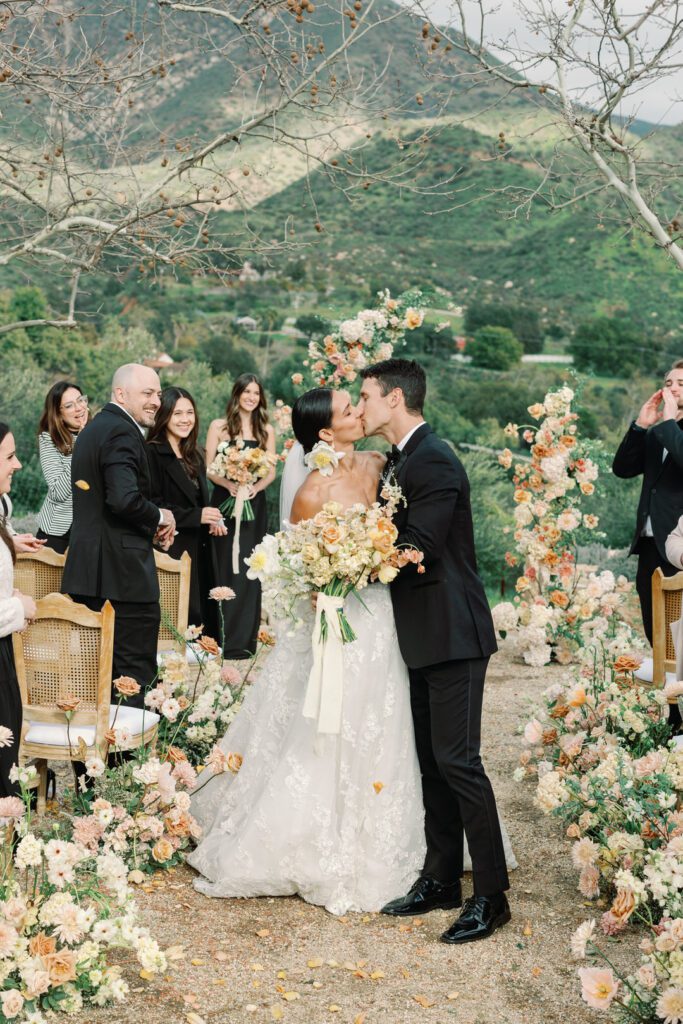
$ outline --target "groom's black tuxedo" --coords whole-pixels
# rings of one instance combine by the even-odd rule
[[[406,566],[390,586],[400,649],[409,669],[415,737],[422,778],[427,850],[423,873],[447,883],[460,878],[463,870],[463,831],[467,839],[473,867],[475,894],[487,896],[507,890],[509,882],[494,795],[480,756],[480,733],[484,680],[489,656],[496,651],[495,631],[482,582],[477,573],[468,477],[454,451],[425,424],[416,429],[390,470],[408,503],[395,514],[399,544],[410,545],[424,552],[425,574],[418,574],[414,565]]]
[[[420,575],[412,565],[401,571],[392,586],[391,591],[401,653],[407,665],[414,668],[454,659],[490,657],[497,649],[492,619],[482,582],[477,572],[469,483],[464,467],[451,448],[425,424],[413,434],[393,468],[393,473],[408,503],[396,512],[395,523],[399,531],[399,543],[412,546],[424,552],[425,573]]]
[[[159,590],[153,550],[153,539],[159,524],[160,510],[150,499],[151,481],[144,439],[138,426],[122,408],[110,402],[81,432],[74,447],[72,463],[73,522],[62,582],[62,591],[98,611],[106,599],[112,602],[115,612],[113,678],[123,675],[132,676],[143,688],[151,683],[157,672],[156,653],[160,617]],[[144,693],[128,700],[128,704],[142,706]]]

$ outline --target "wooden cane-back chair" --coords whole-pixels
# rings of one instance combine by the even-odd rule
[[[95,612],[62,594],[53,594],[37,601],[36,619],[24,631],[13,633],[14,654],[23,708],[22,735],[19,756],[20,764],[35,758],[39,775],[38,812],[42,813],[45,806],[48,760],[72,761],[95,755],[106,761],[108,743],[105,734],[113,722],[127,731],[128,739],[117,740],[117,749],[132,749],[155,738],[158,716],[146,710],[111,703],[112,668],[115,614],[110,602],[105,602],[101,612]],[[57,703],[71,697],[80,702],[69,718]]]
[[[161,619],[158,642],[158,651],[181,650],[185,646],[177,640],[177,634],[181,636],[186,632],[188,625],[190,589],[191,559],[187,551],[177,560],[164,553],[155,550],[154,554],[160,590]]]
[[[40,551],[18,554],[14,572],[14,582],[17,589],[36,600],[42,599],[49,594],[60,593],[63,570],[66,556],[46,548]]]
[[[658,567],[652,575],[653,665],[653,685],[663,687],[666,681],[667,673],[676,673],[676,657],[670,625],[681,618],[681,600],[683,592],[683,572],[679,572],[672,576],[666,577]],[[678,698],[671,698],[671,703],[676,703]]]

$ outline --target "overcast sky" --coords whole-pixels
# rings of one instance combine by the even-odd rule
[[[683,122],[683,67],[669,77],[648,86],[634,97],[622,110],[623,115],[635,115],[645,120],[667,124],[679,124]],[[520,11],[520,0],[483,0],[491,12],[487,19],[488,28],[486,44],[500,56],[504,55],[492,44],[496,39],[502,40],[514,32],[520,47],[531,49],[538,45],[538,39],[525,23]],[[450,21],[451,0],[428,0],[434,21],[443,24]],[[651,0],[618,0],[619,9],[625,19],[642,13]],[[560,10],[567,11],[567,0],[551,0]],[[649,38],[653,42],[658,42],[657,31],[650,28]],[[523,0],[527,7],[533,7],[537,0]],[[474,12],[474,0],[466,0],[467,5]],[[477,27],[478,23],[473,17],[472,25]],[[588,104],[590,97],[585,96],[584,101]],[[683,51],[679,56],[683,65]]]

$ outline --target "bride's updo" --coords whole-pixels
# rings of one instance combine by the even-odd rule
[[[310,390],[298,398],[292,407],[292,426],[296,438],[302,446],[305,453],[310,452],[315,444],[320,440],[319,435],[320,430],[331,427],[332,418],[332,389],[321,387]]]

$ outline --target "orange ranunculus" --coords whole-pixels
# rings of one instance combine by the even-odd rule
[[[545,745],[550,745],[554,744],[557,739],[558,735],[557,729],[553,728],[548,728],[543,731],[542,738],[542,743]]]
[[[564,591],[558,590],[553,590],[550,595],[550,602],[557,607],[566,608],[569,603],[569,597]]]
[[[169,835],[176,837],[184,837],[190,835],[191,819],[187,814],[181,812],[171,816],[164,817],[164,826]]]
[[[165,758],[173,764],[188,760],[187,756],[181,748],[172,745],[168,747]]]
[[[568,702],[570,707],[576,708],[581,706],[586,703],[587,697],[585,689],[579,686],[574,689],[569,696]]]

